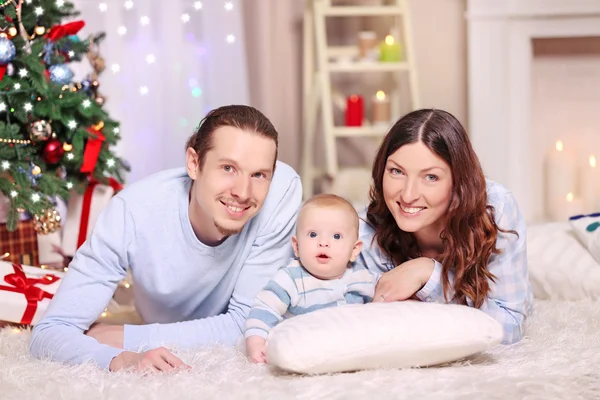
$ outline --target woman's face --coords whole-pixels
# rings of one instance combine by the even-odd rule
[[[420,233],[430,232],[438,237],[445,224],[445,219],[452,195],[452,173],[450,167],[445,161],[430,150],[421,141],[402,146],[388,157],[383,178],[383,193],[386,204],[400,229],[406,232]]]

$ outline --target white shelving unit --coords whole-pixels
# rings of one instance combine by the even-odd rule
[[[303,101],[304,128],[302,158],[302,173],[304,197],[308,198],[314,194],[314,180],[325,177],[334,181],[339,170],[337,159],[336,139],[347,137],[382,137],[387,132],[388,126],[366,126],[356,127],[334,126],[331,74],[340,73],[385,73],[394,75],[395,89],[390,96],[393,117],[400,108],[400,81],[402,74],[408,73],[408,89],[412,109],[419,108],[419,94],[417,88],[417,77],[414,56],[410,17],[406,0],[394,0],[390,3],[375,6],[360,5],[360,0],[354,5],[337,5],[329,0],[306,0],[306,7],[304,15],[304,76]],[[326,20],[330,17],[358,17],[394,17],[393,30],[400,34],[394,39],[401,43],[403,62],[386,62],[357,60],[358,46],[328,46],[326,34]],[[316,167],[313,154],[319,118],[323,129],[325,153],[325,167],[322,171]],[[344,61],[330,61],[338,57]]]

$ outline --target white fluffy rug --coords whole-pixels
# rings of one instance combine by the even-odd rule
[[[501,346],[471,359],[442,367],[400,370],[383,370],[308,377],[274,371],[267,367],[248,364],[234,349],[216,348],[175,352],[186,362],[192,366],[193,370],[169,375],[158,374],[143,376],[126,373],[108,373],[89,366],[69,367],[54,363],[35,360],[27,353],[29,332],[14,333],[9,327],[0,332],[0,399],[116,399],[120,400],[137,399],[343,399],[353,398],[405,399],[600,399],[600,301],[560,302],[538,301],[528,327],[527,337],[517,345],[507,347]]]

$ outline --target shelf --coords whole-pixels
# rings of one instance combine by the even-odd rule
[[[343,126],[333,127],[333,132],[336,137],[380,137],[386,135],[392,125],[392,121],[389,124],[372,126],[349,127]]]
[[[385,6],[329,6],[324,8],[323,12],[325,16],[393,16],[400,15],[404,12],[401,6]]]
[[[395,71],[408,70],[409,66],[407,62],[390,62],[368,61],[345,61],[343,62],[329,62],[328,67],[331,72],[378,72]]]

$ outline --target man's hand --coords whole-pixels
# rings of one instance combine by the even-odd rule
[[[182,369],[190,369],[190,367],[164,347],[154,349],[140,353],[125,351],[113,358],[109,366],[109,370],[113,372],[125,369],[130,369],[135,372],[142,372],[155,371],[170,372]]]
[[[99,324],[93,324],[88,331],[85,332],[86,335],[92,337],[98,341],[99,343],[108,345],[119,349],[123,348],[124,332],[124,325],[110,325],[98,323]]]
[[[259,336],[251,336],[246,339],[246,351],[249,358],[251,362],[256,363],[267,363],[266,356],[266,340]]]
[[[390,271],[383,274],[378,283],[374,295],[373,302],[389,302],[406,300],[410,298],[426,284],[433,272],[435,264],[433,260],[429,258],[421,257],[403,263]]]

